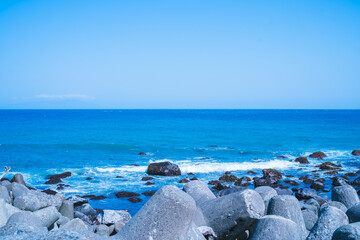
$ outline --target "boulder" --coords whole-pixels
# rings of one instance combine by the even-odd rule
[[[120,221],[124,223],[126,223],[131,220],[131,215],[127,212],[123,210],[103,210],[103,213],[102,224],[114,224]]]
[[[229,183],[225,182],[217,181],[216,183],[212,188],[216,190],[220,190],[218,191],[226,189],[231,188],[231,185]]]
[[[201,208],[207,222],[207,226],[212,228],[218,237],[218,239],[235,239],[245,231],[252,227],[255,222],[264,215],[265,209],[264,202],[260,194],[253,190],[248,189],[241,191],[226,195],[222,197],[206,201],[200,205]]]
[[[51,207],[47,207],[34,212],[34,215],[38,217],[40,220],[42,226],[48,228],[52,225],[58,220],[61,215],[54,206],[49,206]]]
[[[125,225],[125,223],[121,221],[119,221],[115,223],[114,226],[114,230],[116,233],[120,231]]]
[[[10,182],[15,182],[20,184],[24,186],[26,186],[25,182],[24,181],[23,176],[20,174],[15,174],[13,178],[12,178]]]
[[[360,150],[353,150],[352,153],[352,155],[356,156],[360,156]]]
[[[61,215],[57,221],[56,222],[57,225],[61,227],[62,226],[65,224],[70,221],[70,219],[66,217]]]
[[[349,220],[350,223],[359,222],[360,222],[360,203],[357,204],[351,207],[346,211],[346,215],[348,216]]]
[[[293,193],[291,189],[285,188],[287,189],[283,189],[281,188],[277,187],[273,189],[277,192],[278,195],[293,195]]]
[[[282,178],[282,174],[278,171],[274,169],[263,169],[262,172],[263,172],[263,176],[266,177],[274,177],[278,179],[281,179]]]
[[[128,197],[135,197],[140,196],[140,194],[132,192],[122,191],[117,193],[116,192],[116,196],[117,198]]]
[[[194,223],[191,223],[186,239],[187,240],[206,240],[206,239]]]
[[[27,193],[29,194],[19,196],[14,199],[14,206],[22,210],[30,211],[34,211],[39,210],[42,206],[41,202],[39,200],[36,195],[32,193]]]
[[[255,187],[266,186],[275,187],[280,182],[278,178],[274,176],[264,176],[260,178],[254,177],[253,179]]]
[[[351,185],[358,186],[360,186],[360,177],[359,177],[355,179],[351,182]]]
[[[245,176],[243,177],[242,177],[235,181],[234,185],[237,186],[241,186],[245,187],[250,185],[251,184],[250,180],[251,182],[251,178],[246,176]]]
[[[299,157],[295,159],[295,162],[298,162],[302,164],[308,164],[309,162],[307,158],[308,157]]]
[[[0,198],[4,199],[5,202],[11,204],[11,198],[7,189],[5,186],[0,186]]]
[[[239,178],[234,175],[224,174],[226,175],[221,176],[219,179],[220,181],[227,182],[234,182],[238,180]]]
[[[265,206],[265,212],[267,212],[267,208],[270,200],[271,198],[278,195],[276,191],[272,188],[267,186],[263,186],[255,188],[255,191],[259,193],[262,198],[263,198]]]
[[[299,200],[308,200],[308,199],[317,197],[317,194],[315,190],[306,188],[301,188],[295,193],[295,197]]]
[[[333,182],[332,180],[332,185],[335,186],[341,186],[348,185],[349,183],[349,181],[341,177],[334,177]]]
[[[331,206],[330,206],[320,210],[319,217],[316,223],[310,233],[307,239],[308,240],[330,240],[333,234],[336,229],[343,225],[348,224],[348,219],[345,213],[339,209]]]
[[[343,166],[335,164],[331,162],[325,162],[321,164],[316,166],[317,167],[321,168],[319,169],[322,170],[338,170]]]
[[[269,215],[275,215],[284,217],[295,222],[299,229],[298,233],[302,235],[301,239],[305,239],[308,234],[308,232],[305,226],[305,224],[301,210],[300,205],[298,201],[294,196],[286,195],[282,195],[280,196],[274,196],[270,201],[268,206],[267,213]]]
[[[91,218],[90,220],[90,216],[88,216],[80,212],[76,211],[74,211],[74,216],[75,220],[76,218],[80,219],[84,222],[91,225],[91,224],[95,223],[93,222],[94,218]]]
[[[326,154],[324,152],[318,151],[319,152],[315,152],[309,155],[310,158],[314,158],[322,160],[325,156],[326,158]]]
[[[17,183],[15,183],[15,182],[11,184],[11,188],[13,195],[14,198],[16,198],[20,196],[28,194],[30,191],[27,187],[21,184]]]
[[[220,197],[236,192],[242,191],[248,188],[245,187],[237,186],[236,187],[232,187],[224,189],[220,191],[215,194],[216,197]]]
[[[360,239],[360,223],[358,222],[359,223],[354,223],[346,225],[344,225],[338,228],[334,233],[332,237],[332,240],[356,240]]]
[[[151,175],[170,176],[176,176],[181,175],[181,171],[178,165],[165,161],[167,162],[161,162],[153,163],[149,164],[147,171],[147,174]]]
[[[67,200],[73,203],[74,205],[74,207],[80,206],[86,203],[88,203],[88,200],[80,197],[78,196],[70,196]]]
[[[310,186],[310,188],[314,189],[318,191],[323,190],[325,186],[322,182],[316,181],[314,181]]]
[[[314,213],[315,212],[307,209],[306,210],[302,210],[302,213],[306,228],[308,231],[312,231],[311,230],[317,221],[318,219],[318,215]]]
[[[108,227],[107,225],[99,224],[101,225],[97,225],[95,229],[95,233],[101,236],[107,237],[111,234],[114,229],[113,227]]]
[[[331,198],[333,201],[337,201],[342,203],[348,208],[352,207],[353,206],[359,202],[359,198],[355,189],[349,185],[344,185],[346,186],[338,186],[333,188],[331,194]]]
[[[10,216],[6,224],[6,225],[10,225],[20,223],[26,224],[33,227],[43,227],[42,224],[41,219],[34,214],[34,213],[27,211],[23,211],[21,212],[17,212]]]
[[[184,191],[188,194],[195,200],[196,204],[200,204],[206,201],[216,198],[212,191],[208,188],[207,184],[201,181],[196,180],[190,182],[185,185],[184,186]]]
[[[70,220],[74,218],[74,202],[67,200],[65,200],[62,204],[59,210],[59,211],[61,215],[66,217],[70,219]]]
[[[335,207],[341,210],[346,213],[347,209],[345,205],[340,202],[336,201],[330,201],[326,202],[326,203],[322,205],[320,209],[329,206]]]
[[[75,218],[63,225],[60,229],[65,230],[72,231],[80,233],[83,233],[89,231],[88,227],[81,219],[77,218]]]
[[[75,208],[75,209],[73,210],[78,211],[84,214],[89,216],[93,216],[97,215],[97,211],[96,210],[92,208],[90,204],[86,203],[87,204],[84,204]]]
[[[280,216],[271,215],[267,215],[259,219],[256,223],[252,233],[249,240],[302,240],[301,236],[297,229],[299,229],[294,222],[288,219],[284,218]]]
[[[45,227],[36,226],[32,226],[26,223],[18,223],[14,222],[9,225],[6,225],[0,228],[0,239],[7,240],[27,240],[29,239],[34,240],[47,239],[45,240],[56,239],[54,238],[46,238],[46,233],[47,235],[48,231]],[[61,238],[56,238],[59,239]]]
[[[172,239],[176,240],[185,239],[189,230],[193,218],[196,210],[196,204],[194,200],[191,196],[174,186],[164,186],[157,191],[154,195],[136,214],[124,227],[116,236],[116,238],[121,240],[136,239],[148,239],[165,240]]]

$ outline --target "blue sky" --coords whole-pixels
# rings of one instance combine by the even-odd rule
[[[360,1],[210,1],[136,1],[46,0],[18,1],[0,0],[0,108],[264,108],[351,108],[360,109]]]

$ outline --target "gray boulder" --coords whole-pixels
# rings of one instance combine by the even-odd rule
[[[124,223],[126,223],[131,220],[131,216],[127,211],[121,210],[103,210],[103,213],[102,224],[114,224],[120,221]]]
[[[65,200],[62,204],[59,210],[59,211],[61,214],[62,215],[70,219],[70,220],[74,218],[74,203],[71,201]]]
[[[58,220],[61,215],[54,206],[50,206],[34,212],[34,215],[38,217],[40,219],[41,223],[42,226],[45,227],[49,228],[51,226]]]
[[[12,204],[11,203],[11,198],[7,189],[5,186],[0,186],[0,198],[4,199],[6,203]]]
[[[360,220],[360,203],[359,203],[355,205],[350,208],[346,211],[346,215],[348,216],[349,220],[350,223],[359,222]]]
[[[164,186],[157,191],[152,197],[123,228],[120,232],[116,235],[118,239],[124,240],[133,239],[147,239],[166,240],[170,239],[177,240],[181,240],[186,239],[190,226],[196,210],[196,204],[191,196],[174,186]]]
[[[27,187],[21,184],[15,182],[11,184],[11,190],[14,198],[16,198],[20,196],[28,194],[30,191]]]
[[[40,227],[32,226],[28,224],[24,223],[13,223],[9,225],[6,225],[0,228],[0,239],[7,240],[13,239],[20,240],[20,239],[25,240],[35,240],[36,238],[34,237],[35,235],[45,237],[48,232],[46,228],[44,227]],[[44,239],[48,240],[46,238],[42,238],[42,240]],[[60,240],[60,238],[56,239],[58,240],[59,239]]]
[[[242,191],[248,188],[240,186],[234,186],[236,187],[232,187],[226,188],[221,190],[215,194],[216,197],[220,197],[236,192]],[[227,182],[226,184],[228,184]]]
[[[11,182],[15,182],[20,184],[24,186],[26,186],[25,182],[24,181],[23,176],[20,174],[15,174],[13,178],[12,177]]]
[[[61,227],[62,226],[68,222],[70,222],[70,219],[66,217],[61,215],[57,221],[56,222],[57,225]]]
[[[298,232],[301,234],[301,239],[305,239],[306,238],[308,234],[303,217],[301,210],[301,208],[299,202],[294,196],[288,195],[280,195],[272,198],[269,203],[267,213],[270,215],[274,215],[281,216],[285,218],[289,219],[296,223],[296,224],[299,228]]]
[[[256,223],[252,233],[249,240],[300,240],[302,239],[301,235],[298,231],[299,229],[294,222],[288,219],[284,218],[280,216],[272,215],[268,215],[259,219]]]
[[[107,225],[101,224],[99,225],[97,225],[95,231],[96,234],[107,237],[113,232],[114,228],[115,227],[108,227]]]
[[[356,191],[352,186],[348,185],[343,185],[345,186],[338,186],[333,188],[331,194],[331,200],[333,201],[337,201],[342,203],[348,208],[349,208],[358,203],[359,203],[359,198]]]
[[[347,209],[345,205],[340,202],[336,201],[328,201],[328,202],[322,205],[320,209],[324,208],[328,206],[332,206],[337,208],[341,210],[346,213]]]
[[[74,210],[82,213],[89,216],[93,216],[97,215],[97,211],[91,207],[91,205],[87,203],[84,204],[80,206],[75,208]]]
[[[262,186],[254,189],[255,191],[259,193],[262,198],[263,198],[265,206],[265,212],[267,212],[267,208],[270,200],[271,198],[278,195],[276,190],[271,187],[267,186]]]
[[[76,211],[74,211],[74,218],[76,218],[80,219],[84,222],[91,225],[92,223],[93,225],[93,221],[90,218],[90,217],[80,212]]]
[[[88,203],[88,200],[84,198],[82,198],[78,196],[69,196],[71,197],[67,198],[68,201],[73,202],[75,208],[76,207],[81,206],[83,204]]]
[[[0,199],[0,226],[1,226],[5,225],[9,217],[8,214],[8,212],[5,206],[6,203],[5,203],[4,199]]]
[[[61,226],[60,229],[64,230],[73,231],[81,233],[89,231],[89,229],[87,225],[80,219],[79,218],[75,218]]]
[[[114,224],[114,229],[116,233],[120,231],[125,225],[125,223],[121,221],[119,221]]]
[[[306,228],[308,231],[312,231],[311,230],[316,223],[318,219],[318,215],[313,212],[315,211],[307,210],[302,210],[302,213]]]
[[[19,196],[14,199],[14,206],[22,210],[30,211],[34,211],[39,210],[42,206],[41,202],[39,200],[35,194],[29,192],[28,194]]]
[[[189,231],[187,235],[186,240],[206,240],[206,239],[203,235],[198,229],[196,225],[193,223],[191,223],[191,225],[189,229]]]
[[[201,181],[195,180],[196,181],[191,181],[188,183],[184,185],[184,191],[188,194],[195,200],[196,204],[200,204],[208,200],[214,199],[216,198],[212,191],[209,188],[207,184]]]
[[[15,213],[9,217],[8,221],[7,221],[6,225],[10,225],[20,223],[26,224],[30,226],[37,227],[43,227],[42,224],[41,219],[38,217],[33,213],[28,211],[23,211],[21,212]]]
[[[331,238],[333,234],[336,229],[343,225],[348,224],[348,219],[345,213],[339,209],[335,207],[330,206],[320,210],[319,216],[318,220],[311,231],[307,239],[308,240],[326,240],[331,239]]]
[[[359,222],[357,223],[351,223],[353,224],[344,225],[338,228],[334,233],[332,237],[332,240],[359,240],[360,238],[360,224]]]
[[[178,165],[166,161],[164,162],[158,162],[149,164],[147,171],[147,174],[152,175],[171,176],[176,176],[181,175],[181,171]]]
[[[244,231],[252,227],[255,222],[264,215],[265,207],[262,197],[254,190],[247,189],[243,191],[237,192],[205,202],[200,206],[207,222],[208,226],[212,228],[218,237],[218,239],[236,239],[240,235],[244,233]]]

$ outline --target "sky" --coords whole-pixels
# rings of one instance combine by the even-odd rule
[[[360,1],[340,0],[283,1],[233,0],[222,1],[204,0],[143,1],[133,0],[129,1],[107,0],[98,1],[86,0],[30,0],[26,1],[0,0],[0,108],[5,109],[69,108],[166,109],[188,108],[219,109],[360,109]]]

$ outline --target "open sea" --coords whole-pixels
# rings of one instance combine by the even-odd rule
[[[0,110],[0,160],[2,166],[11,166],[11,173],[7,177],[11,178],[14,173],[23,173],[27,185],[40,189],[56,189],[57,185],[45,185],[47,175],[71,171],[73,175],[62,182],[71,186],[58,191],[67,195],[105,195],[107,199],[90,202],[93,207],[104,209],[129,209],[132,215],[150,198],[141,195],[142,202],[132,203],[125,199],[116,198],[115,194],[120,191],[129,191],[140,193],[157,189],[168,184],[184,186],[177,182],[191,172],[202,181],[216,180],[228,170],[238,177],[247,176],[262,176],[261,168],[274,168],[286,174],[294,175],[296,180],[300,175],[311,174],[317,164],[326,161],[342,164],[344,170],[356,172],[360,169],[360,157],[351,156],[351,150],[360,149],[360,110]],[[147,186],[140,178],[147,176],[146,171],[148,163],[165,160],[179,164],[183,176],[175,177],[166,177],[154,176],[154,185]],[[325,160],[309,159],[310,164],[305,166],[293,161],[296,157],[306,156],[315,151],[324,151],[328,156]],[[326,187],[330,190],[331,182],[327,176]],[[255,171],[256,175],[248,175],[249,170]],[[138,152],[145,152],[146,156],[139,156]],[[286,159],[278,159],[280,155],[286,156]],[[325,176],[321,171],[320,176]]]

